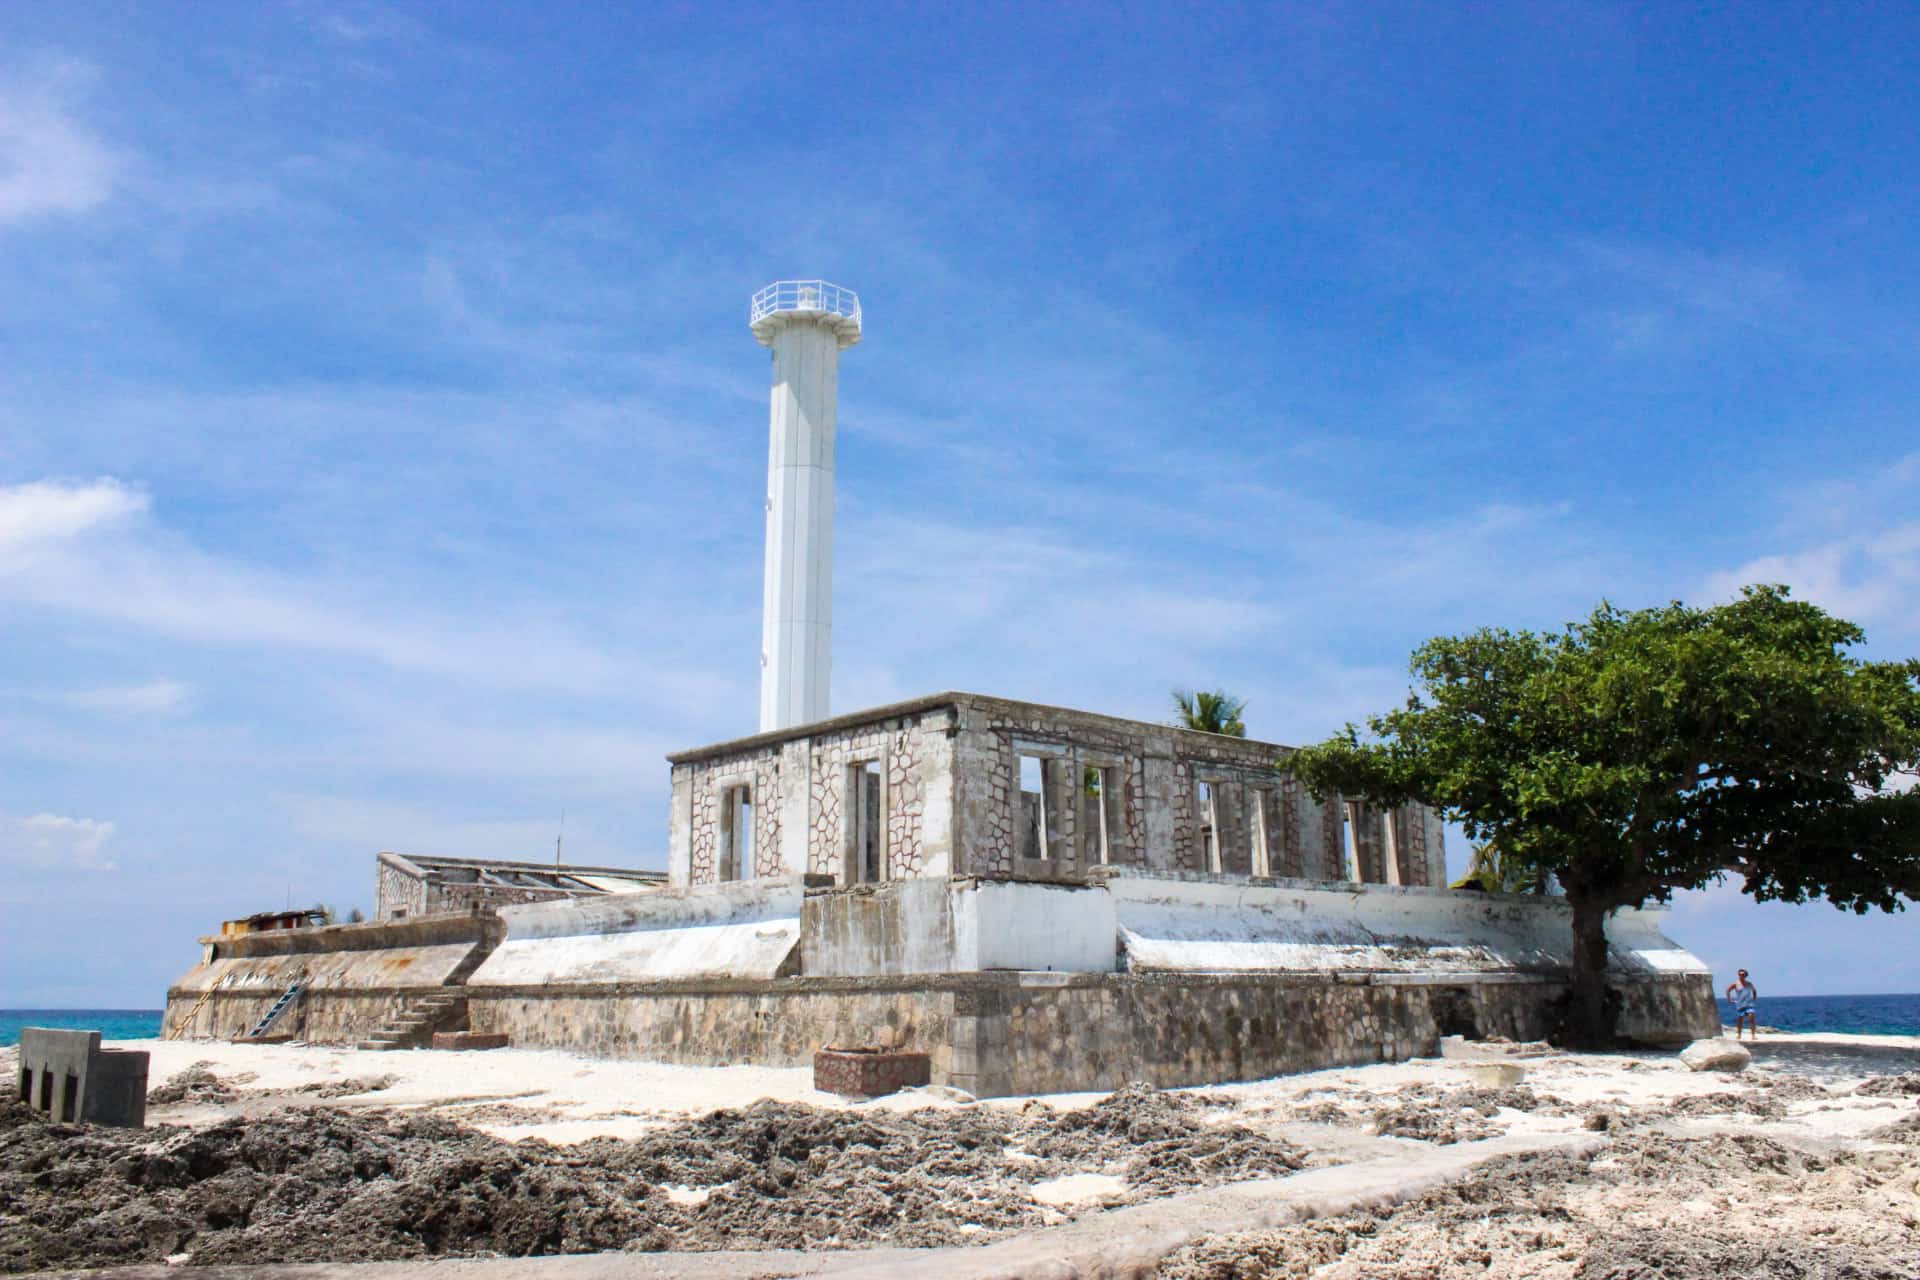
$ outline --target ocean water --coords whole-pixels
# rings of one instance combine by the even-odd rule
[[[1867,1034],[1920,1036],[1920,994],[1797,996],[1767,996],[1762,992],[1757,1009],[1759,1024],[1790,1032],[1840,1032]],[[1734,1017],[1730,1003],[1720,1001],[1723,1023],[1731,1027]]]
[[[0,1009],[0,1047],[17,1045],[21,1028],[31,1026],[68,1029],[101,1030],[104,1040],[154,1038],[158,1036],[162,1020],[162,1010],[22,1010]]]

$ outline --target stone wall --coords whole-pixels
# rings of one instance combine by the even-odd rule
[[[229,1038],[249,1032],[296,979],[306,981],[306,990],[275,1025],[274,1032],[322,1043],[347,1043],[366,1037],[410,1001],[460,982],[500,938],[499,925],[490,915],[421,916],[404,920],[204,938],[203,960],[180,977],[167,991],[161,1036],[168,1039]]]
[[[753,867],[737,877],[809,873],[849,883],[858,879],[848,868],[850,807],[846,793],[853,768],[873,764],[881,786],[877,816],[883,852],[880,880],[947,874],[952,864],[949,711],[940,706],[913,713],[810,726],[798,736],[771,735],[674,763],[669,875],[676,886],[719,883],[729,821],[721,806],[728,788],[750,785],[754,812]]]
[[[1335,797],[1318,804],[1279,766],[1289,747],[975,694],[950,693],[679,754],[673,759],[670,876],[677,886],[719,881],[729,819],[720,809],[728,787],[751,786],[755,817],[753,869],[736,868],[737,877],[808,872],[848,885],[869,878],[847,864],[855,816],[848,790],[852,767],[870,761],[878,770],[885,855],[880,880],[954,874],[1059,880],[1109,865],[1192,872],[1424,885],[1440,883],[1445,873],[1442,827],[1423,809],[1382,812]],[[1038,788],[1022,789],[1022,757],[1043,760]],[[1028,837],[1038,813],[1044,813],[1045,842]]]
[[[1117,1088],[1137,1079],[1168,1087],[1257,1079],[1283,1073],[1431,1055],[1441,1034],[1538,1039],[1553,1028],[1565,999],[1565,983],[1548,979],[1485,979],[1445,984],[1356,977],[1256,975],[1092,975],[987,973],[915,980],[798,978],[762,983],[630,984],[562,991],[535,987],[470,993],[470,1017],[475,1031],[508,1035],[514,1044],[696,1065],[743,1063],[800,1067],[821,1047],[904,1049],[929,1053],[935,1081],[987,1096]],[[1657,1042],[1715,1033],[1718,1018],[1706,976],[1627,982],[1620,987],[1623,1008],[1683,1021],[1622,1027]]]

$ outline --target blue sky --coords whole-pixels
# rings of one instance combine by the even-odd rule
[[[861,290],[869,335],[842,363],[835,708],[958,686],[1158,719],[1172,684],[1222,684],[1248,696],[1255,736],[1306,742],[1401,696],[1406,653],[1426,636],[1486,624],[1551,627],[1595,604],[1724,599],[1743,581],[1780,580],[1868,627],[1876,656],[1920,653],[1920,293],[1918,18],[1904,7],[1322,6],[1278,8],[175,5],[9,3],[0,24],[0,1005],[154,1006],[219,918],[286,902],[370,906],[376,849],[546,857],[564,810],[571,858],[662,865],[668,752],[755,726],[767,360],[746,329],[747,296],[772,278],[821,275]],[[1754,907],[1727,888],[1684,898],[1673,931],[1725,973],[1743,962],[1771,992],[1920,990],[1920,914],[1858,920],[1824,908]]]

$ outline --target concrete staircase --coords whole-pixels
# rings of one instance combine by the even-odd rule
[[[468,1030],[468,1001],[464,995],[445,990],[412,1000],[367,1039],[357,1042],[359,1049],[379,1051],[418,1048],[430,1044],[434,1032]]]

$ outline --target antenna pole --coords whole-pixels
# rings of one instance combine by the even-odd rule
[[[562,865],[562,844],[564,833],[565,810],[563,806],[560,822],[560,827],[556,837],[556,866]]]

